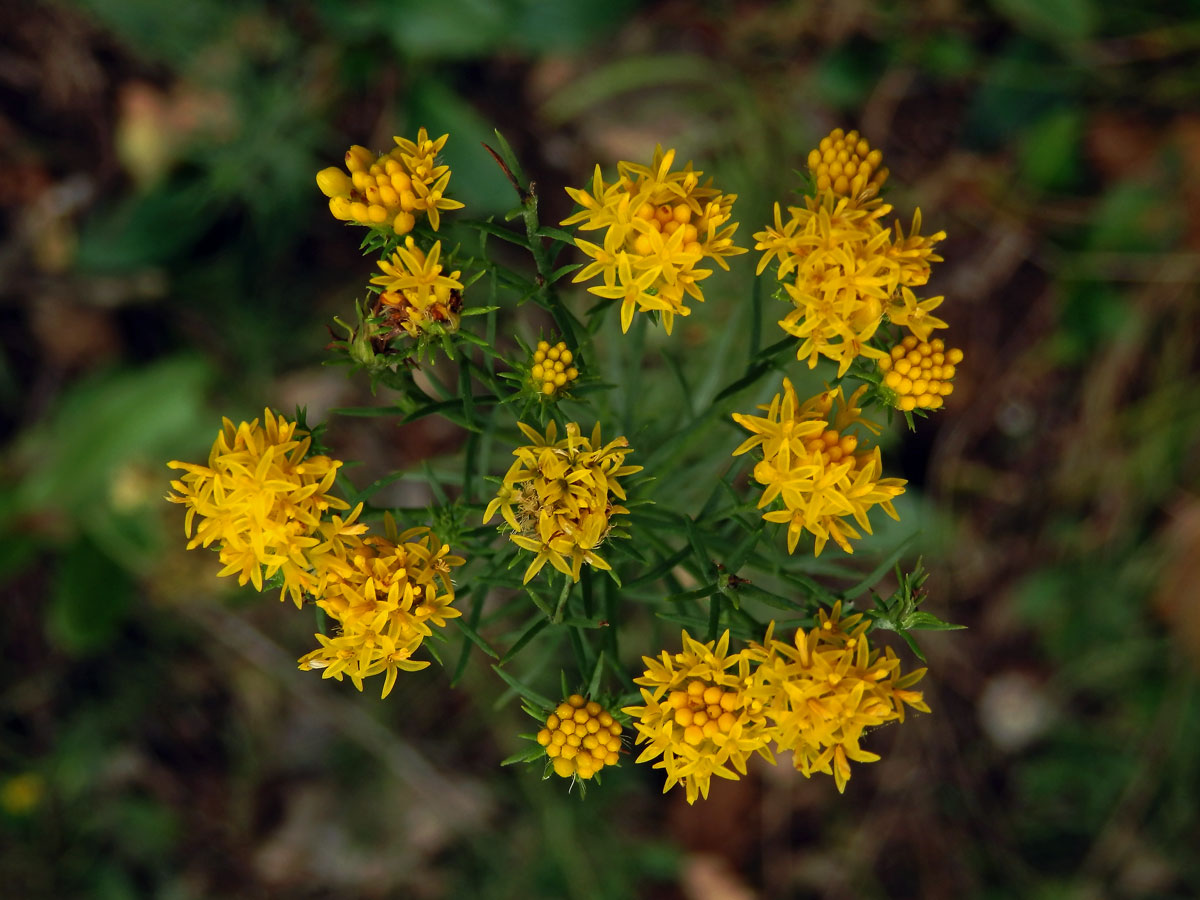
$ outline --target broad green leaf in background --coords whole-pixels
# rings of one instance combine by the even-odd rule
[[[1084,86],[1084,74],[1080,69],[1069,66],[1047,47],[1027,38],[1019,37],[1008,42],[984,68],[965,119],[965,136],[969,145],[990,150],[1006,146],[1019,134],[1056,109],[1074,104],[1076,96]]]
[[[131,194],[113,206],[99,208],[87,218],[80,231],[75,263],[81,271],[126,273],[131,269],[170,261],[185,251],[214,223],[220,211],[206,182],[198,180],[182,184],[177,181],[164,183],[144,194]]]
[[[1061,42],[1081,41],[1091,35],[1097,24],[1097,9],[1091,0],[992,0],[992,5],[1017,28],[1033,36]]]
[[[162,463],[176,453],[195,454],[215,430],[203,403],[203,391],[211,376],[209,366],[195,359],[175,358],[145,368],[108,372],[80,382],[64,395],[62,402],[45,423],[29,432],[16,451],[15,464],[25,472],[17,491],[13,514],[27,514],[46,509],[79,518],[92,514],[97,506],[109,506],[120,475],[131,464],[151,465],[161,475],[164,489],[169,476]]]
[[[1019,171],[1026,182],[1043,190],[1063,190],[1074,186],[1079,182],[1082,171],[1081,145],[1084,125],[1083,114],[1079,108],[1055,109],[1030,126],[1022,135],[1018,150]]]
[[[409,95],[408,117],[414,137],[417,127],[425,126],[432,138],[448,132],[451,136],[442,153],[442,158],[452,171],[449,187],[450,197],[469,199],[469,206],[461,213],[475,219],[501,213],[512,207],[516,198],[512,187],[494,160],[480,145],[495,142],[493,130],[469,102],[434,77],[416,81]]]
[[[860,106],[878,82],[887,62],[878,45],[857,41],[841,46],[829,53],[818,65],[812,75],[812,87],[821,99],[840,110],[849,110]]]
[[[83,654],[100,649],[114,637],[129,608],[133,596],[134,586],[130,575],[89,540],[81,540],[63,552],[58,562],[56,579],[50,600],[46,626],[51,637],[58,646],[69,653]]]
[[[1179,203],[1172,201],[1161,184],[1150,181],[1137,181],[1127,180],[1116,184],[1105,193],[1092,215],[1092,224],[1087,240],[1087,247],[1092,251],[1137,252],[1165,251],[1173,248],[1183,229],[1182,209]]]

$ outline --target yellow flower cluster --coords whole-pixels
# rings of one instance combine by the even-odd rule
[[[755,466],[754,478],[765,487],[757,507],[764,508],[780,497],[785,509],[764,512],[764,520],[788,524],[788,551],[793,553],[803,530],[815,535],[814,555],[819,555],[830,537],[847,553],[854,552],[849,540],[862,536],[847,520],[851,517],[868,535],[871,531],[867,511],[878,504],[891,518],[899,518],[891,501],[904,492],[905,480],[883,477],[879,448],[866,445],[866,438],[847,432],[856,425],[871,433],[879,431],[878,426],[863,418],[857,403],[868,387],[862,386],[847,400],[841,387],[823,392],[801,404],[789,379],[783,379],[783,394],[777,394],[765,409],[766,416],[733,415],[734,420],[753,434],[732,453],[735,457],[761,445],[764,459]]]
[[[484,522],[489,522],[499,508],[512,531],[510,538],[517,546],[537,554],[525,572],[524,581],[528,583],[547,562],[578,582],[584,562],[605,570],[612,568],[596,551],[610,532],[612,516],[629,512],[624,507],[614,504],[611,498],[626,499],[618,479],[642,470],[640,466],[624,466],[624,459],[631,451],[625,438],[620,437],[603,446],[598,422],[589,438],[583,436],[577,423],[568,423],[565,438],[556,441],[557,425],[551,421],[544,435],[522,422],[517,425],[532,443],[513,450],[516,460],[505,475],[502,487],[485,511]]]
[[[563,341],[553,346],[543,339],[538,344],[533,356],[533,364],[529,371],[535,387],[547,396],[552,396],[557,392],[566,388],[579,377],[578,369],[573,365],[574,356]]]
[[[329,493],[342,462],[322,455],[308,456],[311,439],[293,423],[264,409],[263,424],[257,419],[235,425],[227,417],[212,446],[207,466],[172,460],[167,466],[187,473],[170,483],[173,490],[165,499],[187,506],[185,526],[189,549],[217,544],[222,576],[237,574],[240,585],[248,582],[261,591],[264,579],[281,572],[283,581],[281,596],[289,595],[299,607],[304,591],[314,591],[319,581],[312,562],[328,541],[323,517],[328,511],[348,509],[348,504]],[[361,508],[356,508],[345,523],[338,519],[336,528],[347,527],[353,534],[366,529],[353,524]]]
[[[773,639],[773,622],[762,644],[753,644],[745,653],[758,664],[748,694],[761,704],[770,723],[767,731],[778,752],[792,750],[794,767],[808,778],[814,771],[832,775],[840,793],[851,775],[849,762],[877,762],[879,755],[861,749],[860,742],[866,731],[890,722],[904,720],[906,705],[923,712],[930,712],[920,692],[908,689],[925,675],[924,667],[903,675],[893,650],[871,650],[866,633],[869,625],[859,613],[842,619],[840,601],[829,614],[821,609],[818,624],[808,632],[798,628],[791,643]]]
[[[366,534],[368,527],[357,522],[361,503],[345,519],[332,511],[348,509],[348,504],[328,493],[341,462],[322,455],[307,456],[312,440],[292,422],[264,410],[264,427],[256,420],[235,426],[226,418],[205,466],[171,460],[169,467],[186,471],[166,499],[187,506],[185,525],[189,549],[217,544],[223,575],[238,574],[240,584],[252,583],[260,591],[264,581],[279,573],[283,583],[281,599],[289,595],[299,608],[308,594],[339,625],[336,636],[315,635],[322,646],[300,660],[301,669],[322,668],[325,677],[349,676],[360,691],[363,677],[385,673],[384,697],[390,692],[398,671],[420,669],[429,664],[410,660],[431,627],[461,614],[450,606],[455,597],[449,569],[464,563],[424,527],[397,534],[389,516],[386,537]]]
[[[405,244],[394,252],[389,260],[379,260],[378,265],[384,274],[371,278],[371,283],[381,287],[377,309],[389,330],[388,337],[403,333],[411,337],[438,330],[449,334],[457,331],[461,318],[463,286],[459,271],[443,274],[444,267],[439,263],[441,248],[440,241],[434,243],[428,254],[418,247],[411,236],[405,239]]]
[[[700,643],[682,632],[683,650],[677,653],[662,652],[660,658],[642,657],[647,670],[634,681],[639,685],[644,705],[625,707],[623,711],[636,719],[637,744],[646,744],[637,763],[661,757],[653,766],[667,772],[664,793],[679,782],[684,786],[688,803],[694,803],[698,796],[708,798],[711,776],[735,780],[747,772],[747,759],[756,751],[773,763],[768,744],[767,722],[764,705],[749,694],[751,657],[744,651],[728,654],[730,635],[727,630],[718,641]]]
[[[908,412],[916,408],[935,409],[942,407],[945,398],[952,393],[955,368],[963,359],[962,350],[955,348],[946,349],[941,339],[918,342],[916,337],[909,335],[891,349],[890,355],[880,360],[878,366],[884,374],[883,385],[895,394],[893,405]]]
[[[565,778],[576,776],[588,780],[604,768],[618,763],[621,744],[622,727],[598,702],[586,700],[582,695],[574,694],[569,697],[549,715],[543,728],[537,734],[537,742],[544,747],[556,774]]]
[[[452,605],[455,595],[450,576],[451,567],[463,565],[463,558],[455,556],[427,527],[415,528],[396,535],[389,519],[387,537],[373,536],[344,542],[336,560],[327,566],[322,596],[316,603],[339,625],[335,636],[315,635],[321,646],[299,659],[301,670],[321,669],[323,679],[348,677],[361,692],[363,678],[384,673],[382,697],[388,697],[399,671],[416,671],[430,664],[411,657],[431,631],[430,625],[443,627],[448,619],[462,615]]]
[[[605,230],[602,246],[577,237],[576,245],[593,260],[575,275],[574,282],[583,282],[602,274],[604,285],[587,289],[598,296],[621,301],[621,330],[628,331],[635,311],[660,313],[668,335],[672,331],[674,315],[689,315],[686,296],[704,302],[699,282],[710,276],[713,270],[698,267],[704,258],[713,260],[724,269],[729,269],[724,257],[748,252],[732,243],[737,224],[728,224],[736,195],[724,194],[712,186],[712,178],[701,185],[702,172],[694,171],[690,162],[680,171],[671,171],[676,152],[657,146],[650,166],[624,161],[618,163],[618,179],[606,185],[599,165],[595,170],[591,192],[568,188],[567,193],[583,208],[560,224],[579,225],[579,231]]]
[[[654,766],[667,772],[665,791],[682,782],[689,803],[708,795],[712,775],[733,780],[746,773],[748,758],[755,752],[774,765],[774,752],[792,751],[795,768],[809,778],[814,771],[832,775],[840,793],[850,777],[849,761],[874,762],[880,757],[859,747],[865,731],[905,717],[905,705],[929,713],[921,692],[909,689],[926,674],[923,668],[903,675],[893,650],[871,650],[866,633],[869,626],[860,613],[842,619],[840,601],[829,614],[820,610],[818,625],[807,632],[798,628],[792,643],[774,639],[774,621],[762,641],[732,655],[728,653],[729,631],[718,641],[700,644],[683,631],[683,652],[642,658],[647,668],[635,682],[640,685],[644,705],[627,707],[623,711],[634,717],[638,743],[647,745],[636,762],[662,757]]]
[[[398,236],[408,234],[415,227],[417,215],[425,215],[435,232],[439,227],[441,210],[461,209],[463,204],[444,196],[451,173],[449,167],[437,164],[437,157],[447,140],[448,134],[432,141],[422,126],[415,142],[398,136],[394,138],[397,146],[387,153],[377,155],[363,146],[353,145],[345,156],[346,172],[332,166],[317,173],[317,186],[329,199],[330,211],[336,219],[371,226],[390,226]]]
[[[846,134],[839,127],[822,139],[818,147],[810,151],[807,163],[818,191],[831,191],[837,195],[858,198],[867,193],[866,199],[877,194],[889,175],[888,169],[882,166],[882,152],[876,149],[872,150],[868,142],[855,129]]]
[[[801,207],[788,207],[789,218],[784,222],[779,204],[775,204],[773,225],[754,235],[757,250],[763,251],[757,270],[760,275],[774,260],[778,260],[777,275],[794,307],[779,324],[786,332],[802,340],[796,354],[813,368],[821,355],[838,362],[840,378],[858,356],[880,359],[884,353],[868,344],[885,318],[906,327],[921,340],[946,323],[929,314],[942,302],[942,296],[919,301],[911,289],[928,283],[932,263],[941,260],[932,247],[945,238],[945,231],[921,236],[921,214],[917,209],[907,236],[898,219],[891,230],[881,222],[893,209],[874,196],[882,180],[877,151],[858,156],[867,143],[857,138],[853,155],[848,149],[834,150],[833,137],[844,144],[848,140],[837,130],[823,140],[814,171],[818,189]],[[835,159],[826,163],[829,152]]]

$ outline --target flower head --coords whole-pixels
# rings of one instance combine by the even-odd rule
[[[605,767],[618,764],[623,727],[597,701],[589,701],[580,694],[572,694],[547,717],[544,728],[537,733],[537,742],[543,746],[556,774],[565,778],[575,776],[588,780]]]
[[[879,427],[865,419],[857,403],[868,388],[864,385],[847,400],[841,387],[827,390],[800,404],[790,380],[784,378],[782,395],[777,395],[764,409],[766,416],[733,415],[734,420],[753,434],[734,451],[734,457],[761,445],[764,459],[754,468],[754,478],[765,487],[758,505],[762,509],[780,497],[784,508],[763,513],[764,520],[788,524],[788,551],[793,553],[802,532],[807,531],[815,536],[814,555],[819,555],[830,537],[847,553],[854,552],[849,540],[861,537],[849,519],[871,534],[867,511],[878,504],[891,518],[899,518],[891,501],[904,492],[904,479],[883,478],[879,448],[868,446],[867,440]],[[860,436],[849,431],[855,425],[867,433]]]
[[[879,168],[881,158],[855,131],[844,136],[839,128],[824,139],[808,160],[818,189],[801,207],[789,207],[786,222],[779,205],[775,205],[774,224],[755,234],[756,249],[762,251],[758,273],[777,261],[776,274],[794,308],[778,324],[800,340],[796,356],[814,367],[821,356],[837,361],[839,378],[859,356],[880,359],[886,354],[869,343],[885,318],[908,329],[921,340],[946,323],[927,314],[943,301],[941,297],[918,301],[911,289],[928,283],[932,263],[942,260],[932,249],[946,236],[944,231],[921,236],[921,214],[917,209],[907,236],[898,220],[892,229],[882,221],[893,210],[876,196],[888,170]]]
[[[505,476],[502,488],[485,510],[485,524],[499,509],[511,530],[510,541],[537,555],[526,571],[524,581],[528,583],[547,562],[578,582],[584,562],[606,570],[612,567],[596,552],[612,528],[611,517],[629,511],[612,500],[625,500],[625,493],[618,479],[642,470],[640,466],[624,466],[624,459],[631,451],[624,436],[602,445],[599,423],[595,426],[590,439],[583,436],[577,423],[568,423],[565,438],[556,441],[557,425],[551,421],[544,436],[524,423],[517,424],[532,443],[512,451],[517,458]]]
[[[649,167],[624,160],[618,164],[618,179],[606,185],[600,167],[596,167],[591,190],[567,188],[568,193],[583,209],[562,221],[562,225],[578,225],[580,231],[604,230],[602,245],[576,237],[576,245],[593,260],[573,277],[577,283],[602,275],[604,284],[587,289],[596,295],[621,301],[621,329],[627,332],[635,312],[661,312],[666,333],[671,333],[674,316],[690,314],[685,297],[705,300],[698,283],[712,274],[712,269],[699,267],[705,258],[728,270],[725,257],[747,252],[732,243],[737,224],[728,223],[736,195],[723,194],[708,181],[701,184],[701,172],[693,171],[691,161],[679,171],[671,171],[676,152],[658,146]]]
[[[327,568],[318,605],[338,624],[336,636],[315,635],[321,646],[300,659],[300,669],[321,669],[324,678],[348,676],[360,691],[363,679],[378,674],[385,674],[382,697],[389,695],[399,671],[416,671],[430,664],[411,658],[426,637],[432,635],[432,627],[443,627],[447,620],[462,614],[452,606],[455,590],[449,576],[451,568],[464,563],[427,528],[416,528],[388,536],[370,536],[355,543],[338,563]]]
[[[262,426],[257,419],[235,425],[227,418],[211,449],[207,466],[172,460],[167,466],[186,472],[180,479],[170,482],[174,492],[165,499],[186,506],[185,533],[189,538],[188,549],[218,545],[222,576],[237,574],[240,584],[251,583],[260,591],[264,580],[282,572],[284,586],[280,596],[290,595],[298,607],[302,603],[302,592],[313,587],[311,553],[329,540],[322,531],[322,519],[328,513],[349,508],[347,503],[329,493],[341,462],[322,455],[308,455],[311,439],[292,422],[265,409]],[[344,523],[338,518],[336,530],[355,535],[366,528],[354,525],[357,507]]]
[[[575,356],[563,341],[553,346],[543,339],[538,344],[533,354],[530,375],[534,388],[545,396],[550,397],[569,389],[570,384],[578,378],[579,372],[574,364]]]
[[[440,226],[440,211],[463,208],[463,203],[444,197],[451,172],[448,166],[437,164],[437,156],[447,141],[448,134],[432,141],[422,126],[415,141],[395,136],[396,147],[389,152],[377,155],[363,146],[353,145],[345,156],[346,172],[332,166],[317,174],[318,187],[329,199],[330,210],[336,219],[371,226],[390,226],[399,236],[412,232],[417,216],[425,215],[435,232]]]
[[[792,642],[773,639],[773,622],[762,644],[754,644],[744,653],[758,665],[748,695],[763,708],[770,725],[767,730],[780,751],[792,750],[794,767],[808,778],[814,771],[832,775],[840,793],[851,775],[849,762],[873,762],[880,757],[859,747],[862,737],[869,730],[892,721],[904,721],[905,705],[924,712],[930,711],[920,692],[909,689],[926,673],[924,668],[902,675],[898,658],[891,649],[871,650],[866,633],[869,625],[860,613],[842,618],[840,600],[829,614],[821,610],[818,624],[807,632],[798,628]]]
[[[746,761],[755,751],[774,762],[767,745],[768,737],[763,704],[749,695],[751,658],[744,651],[729,655],[729,631],[718,640],[702,644],[682,632],[683,649],[677,653],[662,652],[660,658],[642,657],[647,669],[635,682],[640,685],[644,705],[625,707],[623,711],[636,719],[637,743],[647,745],[636,762],[662,757],[653,765],[667,773],[664,793],[677,783],[683,783],[689,804],[701,796],[707,798],[712,775],[732,780],[747,773]]]
[[[956,367],[963,359],[963,352],[957,348],[946,349],[943,341],[939,339],[919,342],[916,337],[909,335],[891,349],[890,355],[879,361],[879,368],[883,375],[884,396],[889,398],[893,405],[900,410],[909,411],[916,409],[939,409],[952,391]]]
[[[383,273],[372,278],[371,282],[381,287],[378,310],[392,330],[414,337],[436,330],[451,333],[459,329],[463,285],[459,279],[460,271],[443,274],[444,268],[439,262],[441,247],[440,241],[436,242],[427,254],[418,247],[411,236],[405,239],[405,244],[394,252],[389,260],[382,260],[377,263]]]

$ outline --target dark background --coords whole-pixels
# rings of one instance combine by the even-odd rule
[[[0,10],[0,495],[0,895],[16,898],[685,897],[1182,898],[1200,895],[1200,699],[1200,502],[1197,279],[1200,259],[1200,7],[1187,2],[1135,5],[1085,0],[789,3],[481,0],[397,3],[98,0],[78,5],[10,0]],[[645,160],[660,140],[737,192],[743,246],[793,187],[808,149],[833,126],[859,127],[885,154],[900,215],[919,203],[929,228],[949,231],[931,286],[966,357],[947,408],[912,435],[897,428],[885,460],[911,483],[932,578],[930,609],[970,630],[927,637],[929,714],[871,739],[885,760],[857,768],[847,791],[765,765],[689,809],[678,790],[661,798],[657,773],[627,764],[584,801],[530,769],[498,767],[526,726],[482,665],[454,692],[437,666],[401,681],[387,702],[294,671],[313,627],[294,610],[215,578],[210,558],[183,550],[181,511],[162,502],[169,458],[202,459],[220,421],[306,404],[315,422],[333,407],[376,403],[363,380],[320,366],[332,316],[347,316],[370,267],[328,212],[312,178],[354,142],[380,148],[422,126],[450,134],[451,191],[476,217],[504,211],[511,190],[478,144],[500,127],[541,186],[549,221],[569,211],[563,185],[583,185],[596,161]],[[457,429],[431,420],[406,428],[334,416],[328,438],[338,455],[381,473],[457,449]],[[677,328],[674,350],[702,358],[723,305],[745,301],[728,286]]]

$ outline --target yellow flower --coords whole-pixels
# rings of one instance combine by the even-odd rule
[[[931,264],[941,260],[932,248],[946,236],[944,231],[921,236],[921,213],[917,210],[907,236],[898,220],[893,230],[881,222],[893,209],[875,196],[888,170],[879,168],[879,151],[872,151],[855,131],[843,136],[840,128],[824,139],[808,160],[818,188],[814,196],[806,198],[804,207],[789,207],[786,222],[777,203],[774,212],[774,224],[755,234],[755,249],[763,252],[757,270],[760,275],[773,262],[778,262],[777,275],[794,307],[778,324],[788,333],[801,339],[796,355],[814,368],[821,355],[838,363],[838,378],[843,376],[858,356],[882,360],[884,352],[868,344],[886,317],[925,341],[932,330],[946,323],[927,314],[942,302],[942,297],[919,301],[910,289],[928,283]]]
[[[916,209],[908,236],[905,236],[902,225],[898,219],[894,222],[895,236],[890,242],[887,252],[896,262],[899,268],[899,283],[907,287],[917,287],[928,283],[931,271],[931,263],[943,261],[941,256],[933,252],[933,246],[946,238],[946,232],[942,230],[926,236],[920,234],[922,218],[920,209]]]
[[[818,624],[807,632],[798,628],[791,643],[773,639],[773,621],[762,644],[753,644],[743,653],[758,664],[748,695],[761,704],[770,723],[767,731],[779,751],[792,750],[794,767],[808,778],[814,771],[832,775],[840,793],[851,776],[850,762],[873,762],[881,757],[859,747],[866,731],[893,721],[904,721],[905,705],[924,712],[930,712],[920,692],[909,689],[925,675],[924,668],[902,675],[899,660],[891,649],[871,650],[866,633],[869,625],[859,613],[842,619],[840,600],[829,614],[821,610]]]
[[[596,552],[611,530],[611,516],[629,512],[611,499],[627,499],[618,479],[642,470],[640,466],[623,466],[624,459],[631,451],[624,436],[602,445],[599,423],[594,427],[590,440],[581,435],[578,423],[568,423],[565,438],[556,441],[557,425],[551,421],[544,436],[522,422],[517,425],[533,443],[512,451],[517,458],[505,476],[502,488],[485,510],[485,524],[500,510],[511,530],[510,541],[537,555],[526,571],[524,581],[528,583],[547,562],[578,582],[584,562],[607,571],[611,566]]]
[[[956,367],[963,359],[963,352],[957,348],[946,349],[943,341],[939,340],[918,342],[916,337],[909,335],[891,349],[890,355],[879,361],[879,368],[883,375],[883,386],[892,393],[884,392],[884,396],[891,398],[892,405],[904,411],[910,411],[917,408],[938,409],[943,405],[944,399],[952,393]]]
[[[746,693],[750,682],[750,658],[744,651],[728,655],[729,631],[717,641],[703,644],[682,633],[683,651],[673,654],[663,651],[660,658],[642,657],[647,669],[635,682],[640,685],[644,705],[625,707],[623,711],[636,719],[637,743],[647,745],[636,762],[662,757],[653,767],[665,770],[667,777],[664,793],[677,783],[683,783],[688,803],[694,803],[698,796],[708,797],[711,776],[734,780],[747,773],[746,761],[755,751],[773,763],[768,744],[767,724],[762,703]]]
[[[399,671],[415,671],[429,666],[428,662],[411,659],[425,638],[432,634],[432,626],[443,627],[447,620],[462,614],[452,606],[455,588],[449,577],[450,569],[464,563],[427,528],[415,528],[390,537],[370,536],[351,545],[341,564],[327,568],[318,605],[338,624],[337,636],[315,635],[321,646],[300,659],[300,669],[321,669],[323,678],[348,676],[360,691],[364,678],[384,673],[382,697],[388,697]]]
[[[537,742],[544,747],[556,774],[565,778],[575,776],[588,780],[605,767],[618,764],[621,745],[622,726],[598,703],[575,693],[562,702],[546,719],[545,727],[537,733]]]
[[[818,148],[809,152],[808,165],[818,191],[827,191],[856,200],[865,200],[877,195],[888,176],[888,169],[882,166],[882,153],[878,150],[872,150],[868,142],[853,130],[846,134],[838,127],[819,142]]]
[[[902,286],[898,295],[889,300],[886,309],[888,317],[896,324],[904,326],[921,341],[926,341],[934,329],[948,327],[946,322],[930,314],[932,310],[940,306],[944,298],[939,296],[920,301],[908,287]]]
[[[425,215],[435,232],[439,227],[441,210],[461,209],[464,204],[444,197],[451,172],[447,166],[437,164],[436,157],[447,141],[448,134],[432,141],[422,126],[415,142],[398,136],[394,138],[397,146],[387,153],[377,155],[358,145],[352,146],[344,158],[349,175],[334,166],[317,173],[317,186],[329,199],[330,210],[336,219],[371,226],[391,226],[396,234],[405,235],[412,231],[418,215]]]
[[[187,473],[170,484],[174,490],[166,499],[186,506],[185,530],[189,549],[218,545],[222,576],[237,574],[240,584],[251,583],[261,591],[263,580],[282,571],[284,586],[280,596],[290,595],[298,607],[302,603],[302,592],[312,585],[310,553],[322,543],[320,531],[323,516],[330,511],[348,509],[348,504],[329,493],[342,462],[322,455],[308,456],[311,439],[293,423],[264,409],[263,426],[257,420],[235,426],[227,417],[212,447],[207,466],[171,460],[167,466]],[[348,520],[353,534],[366,528],[352,525],[360,509],[355,509]]]
[[[868,209],[855,207],[849,200],[827,192],[806,199],[806,208],[790,207],[788,223],[782,223],[778,204],[775,210],[776,227],[756,234],[756,249],[766,250],[759,264],[760,274],[774,257],[780,260],[778,275],[795,308],[779,324],[786,332],[802,339],[797,351],[797,359],[806,359],[811,369],[821,355],[839,362],[839,378],[859,355],[878,358],[883,353],[867,344],[882,322],[885,304],[899,283],[899,263],[888,253],[890,234],[877,220],[891,208],[877,204]]]
[[[573,364],[575,360],[574,355],[561,340],[553,347],[545,340],[539,342],[533,356],[530,374],[534,388],[549,398],[565,390],[578,378],[579,371]]]
[[[879,447],[868,447],[865,438],[880,428],[863,417],[857,403],[868,388],[864,385],[847,400],[841,387],[826,391],[800,404],[790,380],[784,378],[782,395],[777,395],[764,409],[767,416],[732,415],[735,421],[753,434],[734,451],[734,457],[762,445],[764,458],[754,469],[754,478],[765,487],[757,507],[761,509],[781,497],[784,508],[763,513],[764,520],[788,524],[788,552],[793,553],[804,530],[815,536],[814,555],[819,556],[830,537],[847,553],[854,552],[849,540],[862,536],[847,519],[852,518],[868,535],[871,531],[867,510],[877,505],[893,518],[899,518],[891,501],[904,492],[904,479],[883,478]],[[869,433],[862,438],[848,431],[857,425]]]
[[[674,315],[689,315],[686,296],[703,303],[704,297],[698,283],[712,274],[712,269],[697,267],[706,257],[728,270],[725,257],[747,252],[732,243],[737,224],[728,224],[736,195],[724,194],[712,186],[711,178],[701,186],[699,173],[690,162],[680,171],[671,171],[676,151],[657,147],[649,167],[626,161],[618,163],[618,181],[606,185],[599,165],[595,170],[591,193],[567,187],[568,194],[583,208],[560,224],[579,226],[579,231],[605,230],[602,246],[576,237],[576,245],[593,260],[573,277],[577,283],[602,275],[604,284],[587,289],[600,297],[620,300],[622,331],[628,331],[635,311],[660,312],[668,335],[672,331]]]
[[[389,260],[382,260],[377,263],[384,274],[371,278],[371,283],[381,286],[378,311],[388,325],[413,337],[438,329],[451,333],[459,329],[463,285],[459,280],[459,270],[445,275],[439,262],[441,243],[436,241],[427,255],[418,247],[411,236],[405,239],[405,245],[394,252]]]

